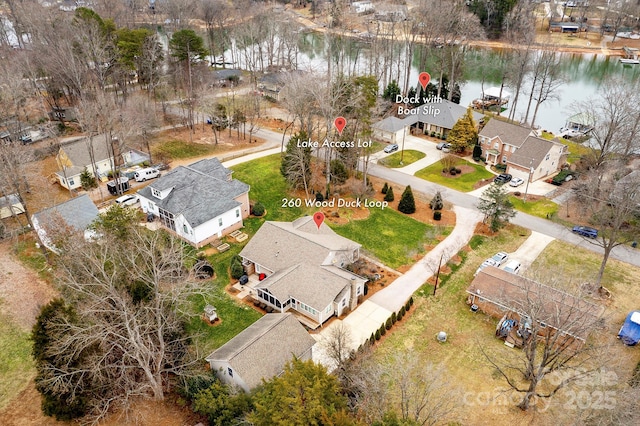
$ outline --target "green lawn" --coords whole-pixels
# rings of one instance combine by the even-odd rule
[[[35,374],[35,370],[31,356],[31,342],[29,338],[29,333],[21,330],[4,316],[0,315],[0,410],[1,410],[24,389]]]
[[[415,162],[425,157],[427,155],[422,152],[414,150],[405,150],[403,155],[400,151],[393,154],[378,161],[378,164],[380,164],[390,168],[397,168],[406,166]],[[402,164],[400,161],[402,157]]]
[[[252,202],[257,201],[261,202],[267,210],[266,219],[279,221],[291,221],[307,213],[304,207],[283,207],[283,199],[287,198],[288,189],[285,179],[280,173],[280,169],[281,158],[280,154],[275,154],[270,156],[261,158],[232,167],[234,171],[233,177],[250,185],[251,188],[249,194]],[[253,222],[262,223],[265,219],[258,219]],[[251,222],[251,220],[245,222]]]
[[[433,286],[426,285],[414,295],[415,302],[408,316],[397,323],[382,342],[376,345],[374,352],[376,359],[384,360],[388,357],[403,352],[411,353],[422,357],[424,363],[443,364],[447,372],[447,380],[458,388],[461,396],[466,392],[489,392],[504,388],[504,382],[492,375],[494,371],[483,356],[481,347],[485,350],[513,350],[504,346],[503,342],[495,338],[496,321],[481,313],[472,313],[466,303],[466,289],[473,278],[473,274],[482,261],[499,251],[514,251],[527,237],[527,231],[518,227],[510,226],[493,237],[473,236],[473,249],[462,256],[463,261],[449,277],[439,276],[446,283],[437,290],[436,296],[432,296]],[[439,331],[445,331],[448,336],[447,343],[440,343],[435,339]],[[463,410],[465,419],[462,423],[478,423],[480,414],[470,420]],[[492,424],[499,424],[493,416],[488,422]]]
[[[482,179],[491,179],[494,175],[485,169],[483,165],[474,164],[460,158],[455,166],[467,165],[470,166],[475,170],[472,172],[454,176],[442,174],[443,165],[439,161],[415,173],[415,176],[459,191],[466,192],[473,191],[475,183]]]
[[[426,235],[433,227],[410,218],[391,209],[370,209],[370,216],[365,220],[352,221],[344,225],[331,226],[336,233],[362,244],[363,248],[372,254],[386,265],[394,268],[414,262],[413,255],[424,253],[424,244],[432,243]]]
[[[207,155],[215,153],[217,150],[214,145],[191,143],[179,140],[171,140],[153,145],[152,151],[154,155],[159,155],[166,158],[173,159],[185,159]]]
[[[579,159],[583,156],[590,154],[594,151],[586,146],[580,143],[567,139],[563,138],[559,138],[560,142],[568,147],[569,154],[567,160],[569,163],[573,163]],[[549,140],[552,140],[555,136],[552,134],[545,132],[542,133],[542,138]]]
[[[207,257],[210,262],[214,266],[216,277],[208,287],[209,291],[203,296],[193,297],[191,311],[201,315],[205,305],[210,304],[216,307],[220,321],[214,326],[209,326],[199,316],[192,318],[187,326],[188,334],[194,336],[198,343],[199,348],[205,356],[228,341],[261,317],[261,314],[252,308],[238,302],[225,292],[225,287],[230,281],[228,270],[231,258],[240,252],[244,244],[233,244],[231,249],[226,252]]]
[[[546,199],[542,199],[535,201],[531,201],[523,202],[522,197],[509,196],[509,200],[513,203],[515,209],[531,215],[543,218],[549,218],[557,213],[559,206],[551,200]]]

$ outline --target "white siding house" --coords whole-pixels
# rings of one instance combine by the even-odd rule
[[[243,219],[249,216],[249,185],[231,178],[232,172],[224,167],[217,158],[202,160],[187,166],[180,166],[156,180],[138,192],[142,209],[147,213],[151,213],[158,218],[162,225],[196,247],[200,247],[243,226]]]

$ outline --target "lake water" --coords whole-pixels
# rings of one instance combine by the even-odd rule
[[[560,69],[563,83],[554,93],[554,98],[541,103],[535,122],[536,126],[557,133],[564,125],[567,118],[580,111],[577,104],[596,98],[603,82],[611,78],[623,76],[629,80],[640,78],[640,65],[623,66],[617,57],[610,57],[600,54],[588,54],[556,53],[560,58]],[[485,90],[493,86],[500,86],[499,73],[490,65],[502,63],[508,55],[513,55],[512,50],[499,50],[468,48],[465,58],[464,82],[461,86],[461,105],[469,105],[472,100],[481,97],[483,83]],[[298,46],[297,65],[299,69],[324,73],[327,69],[327,51],[325,39],[320,33],[305,33],[300,36]],[[367,74],[370,68],[371,57],[368,44],[349,39],[341,39],[339,45],[345,52],[342,60],[346,63],[344,69],[355,70],[355,74]],[[517,107],[514,118],[522,121],[526,112],[530,84],[525,83]],[[417,86],[419,73],[430,69],[418,69],[412,65],[409,80],[412,86]],[[245,68],[241,55],[237,55],[239,67]],[[393,69],[405,69],[406,65],[397,66],[397,61]],[[515,90],[507,86],[504,88],[513,95]],[[399,53],[398,58],[401,63],[407,60]],[[418,61],[415,56],[411,61],[415,65]],[[334,63],[337,49],[333,47]],[[501,114],[508,117],[508,109]],[[401,83],[404,78],[401,71]]]

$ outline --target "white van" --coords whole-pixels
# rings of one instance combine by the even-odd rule
[[[521,268],[521,264],[519,261],[515,260],[510,260],[505,266],[503,270],[514,274],[518,274]]]
[[[160,176],[160,172],[157,169],[153,168],[145,168],[139,170],[135,172],[134,176],[137,182],[142,182],[147,180],[150,179],[156,178]]]

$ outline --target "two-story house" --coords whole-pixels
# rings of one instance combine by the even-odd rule
[[[224,167],[217,158],[201,160],[186,166],[180,166],[152,182],[151,184],[137,192],[140,198],[141,208],[147,213],[151,213],[158,218],[163,226],[196,247],[201,247],[243,226],[243,221],[250,213],[249,196],[249,185],[232,178],[232,171]]]
[[[360,245],[337,234],[323,222],[319,227],[313,221],[311,216],[306,216],[291,222],[265,222],[251,240],[240,253],[246,273],[249,275],[252,288],[252,296],[258,301],[278,312],[296,311],[305,317],[297,316],[303,323],[311,328],[316,328],[335,315],[340,316],[348,310],[353,310],[357,305],[359,297],[364,295],[364,287],[366,279],[344,269],[359,258]]]
[[[487,163],[494,165],[501,164],[505,165],[507,173],[531,182],[556,173],[565,164],[568,153],[567,147],[559,142],[548,140],[538,137],[532,129],[497,119],[492,117],[479,133],[479,143],[482,148],[484,157]]]

